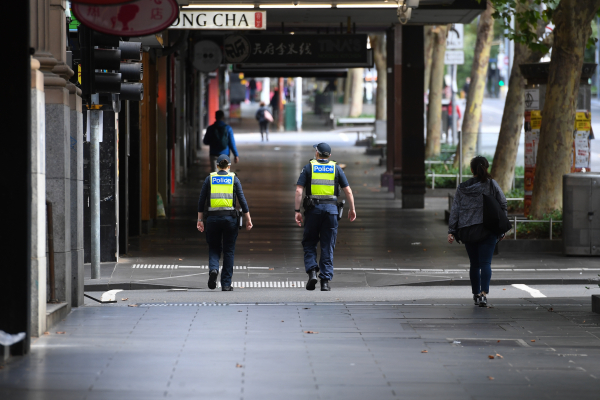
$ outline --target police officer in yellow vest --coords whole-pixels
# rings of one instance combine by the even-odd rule
[[[333,279],[333,256],[337,235],[339,210],[338,205],[339,188],[342,188],[348,201],[348,217],[351,222],[356,219],[356,215],[353,195],[345,174],[338,164],[330,159],[331,153],[331,147],[325,143],[320,143],[313,146],[316,150],[315,159],[304,167],[297,183],[295,199],[295,222],[302,227],[303,217],[300,211],[304,188],[307,192],[304,202],[305,216],[306,218],[302,243],[304,250],[304,257],[305,269],[309,276],[306,288],[308,290],[314,290],[317,282],[317,275],[321,282],[321,291],[330,291],[329,281]],[[321,257],[317,265],[317,243],[321,243]]]
[[[198,216],[197,229],[201,232],[206,231],[206,240],[209,246],[209,276],[208,285],[209,289],[215,289],[219,270],[219,260],[223,252],[223,265],[221,277],[221,283],[222,291],[233,291],[231,283],[233,271],[235,245],[238,234],[238,221],[236,207],[236,196],[239,201],[243,213],[246,229],[250,231],[253,227],[248,206],[239,180],[234,173],[230,172],[231,161],[227,155],[220,155],[217,159],[218,172],[213,172],[204,180],[198,204]],[[203,219],[206,213],[206,221]]]

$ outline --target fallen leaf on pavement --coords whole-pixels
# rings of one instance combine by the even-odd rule
[[[535,340],[531,340],[531,342],[535,342]]]
[[[125,301],[129,300],[127,299],[129,298],[123,298],[120,300]]]
[[[490,359],[494,359],[495,357],[492,355],[488,355],[489,360]]]
[[[496,358],[497,357],[501,359],[503,359],[503,356],[499,354],[496,354]]]
[[[427,251],[428,250],[424,248],[423,251]]]
[[[238,363],[236,364],[236,368],[241,368],[244,366]]]
[[[428,350],[422,350],[421,353],[428,353]]]
[[[283,322],[284,322],[284,320],[280,321]]]
[[[136,304],[129,304],[128,307],[138,307],[138,305]]]
[[[238,312],[242,312],[242,310],[238,310]]]
[[[269,270],[274,270],[274,268],[269,268]]]
[[[65,332],[63,331],[57,331],[56,334],[65,334]]]
[[[500,343],[500,340],[497,340],[497,343]]]
[[[51,334],[47,331],[43,333],[45,334],[43,335],[47,335]]]
[[[314,331],[304,331],[304,333],[309,334],[318,334],[318,332]]]
[[[494,380],[494,377],[488,376],[489,381],[490,380]]]
[[[304,308],[302,309],[311,309],[306,307]]]
[[[502,290],[507,290],[505,288]]]

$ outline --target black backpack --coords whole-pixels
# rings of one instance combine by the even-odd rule
[[[495,189],[491,179],[490,180],[490,195],[483,194],[483,224],[486,229],[497,235],[502,235],[509,231],[513,227],[494,194],[495,193]]]
[[[215,129],[214,136],[212,142],[213,147],[214,145],[214,150],[219,151],[225,150],[228,146],[229,143],[227,125],[220,126],[213,125]]]

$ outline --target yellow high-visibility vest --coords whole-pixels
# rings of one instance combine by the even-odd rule
[[[233,204],[234,192],[234,184],[235,174],[230,172],[226,175],[220,175],[216,172],[210,173],[210,203],[208,211],[223,211],[234,210]]]
[[[336,199],[335,187],[336,161],[330,161],[327,163],[320,163],[316,160],[310,160],[311,170],[311,180],[310,184],[311,192],[311,198],[318,199]]]

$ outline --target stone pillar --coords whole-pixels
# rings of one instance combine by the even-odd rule
[[[84,304],[84,269],[83,216],[83,122],[81,90],[77,88],[74,84],[68,82],[67,87],[69,91],[70,121],[70,193],[71,233],[71,252],[72,294],[71,303],[74,308]]]
[[[397,24],[394,28],[390,28],[386,33],[387,59],[387,136],[386,159],[386,171],[381,177],[381,185],[387,188],[389,192],[396,192],[395,187],[400,185],[400,179],[402,168],[402,158],[401,133],[401,104],[400,87],[402,74],[401,55],[401,25]]]
[[[58,300],[71,304],[71,214],[70,133],[71,129],[69,91],[66,87],[67,81],[74,73],[66,64],[66,19],[65,12],[66,2],[62,0],[30,0],[31,10],[31,43],[35,50],[34,56],[40,63],[40,69],[44,75],[46,135],[45,139],[46,163],[46,196],[53,204],[56,291]]]
[[[39,60],[31,59],[31,145],[30,149],[31,169],[31,218],[30,222],[31,240],[31,336],[40,337],[46,330],[47,277],[47,268],[46,249],[47,245],[46,204],[45,123],[45,105],[44,82],[43,74],[39,71],[40,65]]]

